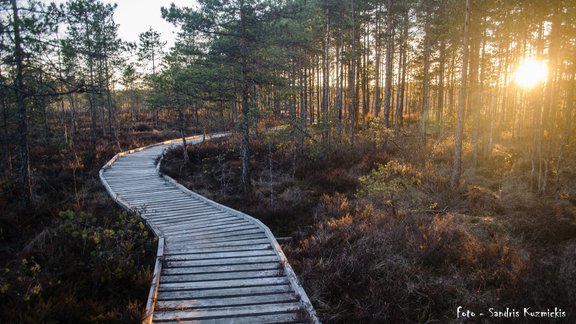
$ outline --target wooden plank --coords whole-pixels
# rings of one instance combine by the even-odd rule
[[[176,235],[172,234],[169,234],[172,239],[178,239],[185,240],[191,244],[199,244],[222,243],[240,241],[245,241],[251,239],[264,238],[258,233],[247,233],[246,231],[259,230],[256,228],[248,227],[243,229],[231,229],[225,232],[218,232],[202,234],[188,235],[184,233]]]
[[[142,190],[151,190],[155,189],[161,191],[159,190],[164,190],[166,183],[162,182],[154,182],[156,181],[145,182],[139,181],[134,185],[120,184],[108,183],[111,187],[116,188],[117,188],[117,191],[115,195],[118,195],[125,191]]]
[[[190,205],[185,204],[179,205],[174,204],[176,205],[172,206],[168,205],[169,206],[164,205],[157,207],[159,211],[173,212],[176,211],[190,210]],[[222,211],[222,210],[214,206],[206,206],[216,211]]]
[[[141,178],[137,177],[131,178],[132,177],[127,177],[121,179],[117,178],[114,180],[106,180],[109,185],[115,187],[130,189],[144,188],[156,184],[163,184],[164,182],[155,181],[151,181],[145,177]]]
[[[155,207],[156,212],[162,215],[163,218],[173,218],[185,216],[193,216],[198,217],[207,215],[220,214],[226,214],[230,216],[235,216],[225,211],[215,208],[210,210],[198,211],[191,208],[186,208],[175,210],[171,210],[167,208],[159,207]],[[160,218],[158,221],[162,221]]]
[[[302,321],[302,317],[301,312],[293,312],[259,315],[246,315],[230,317],[210,319],[192,320],[184,320],[180,319],[171,321],[158,321],[164,323],[193,324],[197,324],[199,323],[206,324],[260,324],[283,323],[290,323],[294,324],[303,323],[309,323],[309,320]]]
[[[112,170],[124,172],[129,171],[141,171],[146,170],[149,168],[147,166],[131,165],[119,165],[115,164],[112,169]]]
[[[152,171],[140,172],[128,172],[114,171],[110,171],[104,175],[106,180],[111,183],[118,183],[123,184],[129,181],[139,181],[143,182],[150,181],[158,181],[158,179],[154,179],[154,174]]]
[[[277,262],[270,262],[266,263],[241,264],[231,265],[227,265],[223,266],[219,265],[215,266],[194,267],[182,268],[176,268],[164,267],[162,270],[162,275],[179,275],[194,274],[198,275],[205,274],[212,274],[232,272],[254,271],[275,270],[281,269],[281,265]]]
[[[285,284],[289,283],[289,279],[284,276],[279,277],[265,278],[232,279],[228,280],[218,280],[214,281],[210,280],[204,281],[182,282],[172,283],[161,283],[159,287],[159,291],[191,290],[215,289],[222,288],[240,287],[263,286],[269,286]]]
[[[128,196],[136,193],[139,194],[145,195],[150,193],[154,193],[159,191],[168,190],[166,189],[171,190],[169,185],[165,183],[161,183],[152,187],[146,187],[132,190],[128,190],[123,188],[119,188],[117,192],[118,195],[126,195]]]
[[[228,247],[203,248],[198,248],[194,246],[182,249],[172,248],[166,248],[165,256],[166,255],[193,254],[200,253],[221,252],[244,251],[250,251],[271,249],[272,248],[271,244],[268,243],[264,244],[255,244],[246,246]]]
[[[176,237],[182,233],[193,236],[205,236],[209,234],[227,233],[229,232],[243,230],[254,229],[258,229],[255,225],[241,219],[237,219],[232,221],[225,221],[218,224],[214,224],[217,226],[212,226],[208,224],[201,226],[183,226],[179,229],[171,229],[170,233]],[[206,218],[207,221],[210,218]]]
[[[155,208],[163,207],[186,199],[185,197],[171,196],[173,197],[160,197],[159,200],[150,201],[144,197],[138,197],[138,198],[121,195],[119,195],[119,196],[132,203],[142,205],[146,205]]]
[[[113,166],[115,166],[119,164],[120,163],[141,163],[145,162],[153,164],[155,167],[155,163],[154,163],[156,159],[149,157],[151,158],[146,158],[140,154],[134,154],[130,155],[124,156],[114,162]]]
[[[221,210],[213,206],[208,205],[196,202],[186,201],[188,199],[177,199],[177,200],[165,203],[160,200],[158,201],[143,201],[158,209],[158,211],[165,212],[172,212],[198,210],[198,212],[209,210],[220,211]]]
[[[204,266],[227,265],[241,264],[262,263],[275,262],[279,260],[277,255],[268,255],[270,256],[247,257],[234,258],[218,259],[198,260],[170,261],[166,262],[166,267],[200,267]]]
[[[146,191],[146,187],[139,190],[131,191],[127,191],[119,190],[118,194],[130,199],[143,198],[153,198],[157,196],[160,191],[164,195],[169,195],[181,193],[178,189],[170,188],[169,186],[165,186],[161,191],[152,189]]]
[[[165,224],[169,224],[178,223],[184,220],[202,220],[211,219],[212,216],[216,216],[231,215],[221,211],[211,212],[207,212],[195,213],[193,214],[189,212],[185,214],[175,215],[177,214],[168,215],[164,212],[155,209],[152,211],[156,214],[152,218],[158,225]]]
[[[158,300],[176,300],[197,299],[208,298],[240,296],[261,295],[281,293],[292,292],[290,285],[286,284],[284,285],[262,286],[243,287],[225,288],[209,290],[196,290],[174,291],[158,292]]]
[[[111,187],[117,190],[116,196],[122,197],[122,190],[140,190],[147,189],[160,191],[165,189],[162,187],[162,183],[138,183],[137,187],[132,187],[124,186],[120,188],[120,185],[110,184]]]
[[[115,170],[130,170],[141,169],[139,170],[153,168],[155,167],[154,163],[128,163],[116,162],[113,166],[114,171]]]
[[[245,220],[238,218],[219,220],[206,217],[202,220],[204,220],[204,225],[196,224],[184,225],[184,223],[179,223],[180,227],[173,228],[171,233],[177,234],[178,230],[186,231],[190,234],[194,234],[199,233],[199,234],[206,233],[214,229],[218,229],[227,230],[228,228],[242,226],[246,225],[250,226],[254,226],[254,225]],[[212,223],[206,222],[212,219]]]
[[[241,315],[271,315],[281,313],[298,312],[301,308],[300,303],[294,302],[286,302],[288,303],[267,304],[243,306],[210,308],[185,311],[187,310],[161,311],[155,312],[154,317],[154,321],[173,320],[177,319],[182,320],[193,319],[197,320],[204,319],[214,319],[240,316]]]
[[[186,227],[199,227],[210,224],[216,222],[232,222],[237,220],[237,218],[224,214],[218,215],[211,217],[205,217],[194,219],[184,219],[176,221],[172,223],[160,224],[158,225],[166,230],[175,229]]]
[[[155,204],[155,208],[158,212],[163,214],[163,216],[167,217],[176,216],[180,216],[184,214],[193,212],[199,215],[216,212],[221,213],[225,211],[219,209],[212,206],[207,206],[212,209],[199,210],[195,210],[206,207],[205,205],[191,202],[190,205],[185,206],[181,206],[177,208],[171,208],[165,204]]]
[[[121,156],[117,161],[121,161],[124,160],[128,161],[135,160],[142,160],[146,155],[155,156],[159,156],[157,155],[162,153],[160,152],[158,153],[150,148],[150,149],[145,150],[138,152],[134,152],[134,153]]]
[[[201,235],[199,236],[185,236],[181,237],[191,242],[198,245],[199,247],[205,244],[217,243],[221,243],[252,240],[262,239],[266,238],[264,233],[258,228],[248,228],[246,229],[238,230],[235,232],[223,232],[206,236]],[[182,238],[179,236],[172,236],[173,239],[177,239]]]
[[[110,174],[115,174],[122,175],[128,173],[151,173],[156,170],[152,168],[139,168],[137,169],[125,167],[117,167],[113,165],[111,168],[106,169],[105,173]]]
[[[161,202],[153,202],[153,203],[140,200],[134,200],[134,203],[148,206],[158,212],[164,214],[164,216],[169,216],[168,212],[176,212],[185,211],[192,212],[195,214],[200,215],[208,213],[221,212],[221,210],[211,206],[200,206],[188,205],[186,206],[182,205],[178,205],[182,207],[176,207],[172,209],[165,206],[169,206],[169,204]]]
[[[178,205],[187,206],[194,204],[199,206],[214,207],[204,203],[198,202],[193,202],[189,200],[189,196],[185,194],[178,190],[170,190],[172,191],[162,190],[164,191],[158,192],[154,195],[149,194],[137,196],[135,195],[126,196],[132,199],[138,201],[142,201],[146,202],[150,204],[159,203],[168,204],[168,206]],[[172,204],[177,203],[179,204]]]
[[[130,194],[138,193],[141,194],[146,194],[150,192],[153,192],[161,190],[174,189],[169,182],[161,181],[154,179],[152,180],[147,180],[143,181],[141,188],[134,188],[132,189],[128,187],[121,186],[118,190],[117,194],[125,193]]]
[[[273,249],[267,250],[242,251],[220,252],[212,252],[198,253],[188,254],[168,255],[164,256],[166,261],[187,260],[193,260],[216,259],[226,258],[243,257],[249,257],[271,255],[275,255]]]
[[[284,275],[282,270],[277,269],[277,270],[250,271],[242,272],[229,272],[219,273],[197,274],[191,274],[169,275],[163,274],[160,279],[161,284],[168,283],[186,282],[205,281],[225,280],[242,279],[259,278],[280,277]]]
[[[164,184],[164,182],[156,181],[152,181],[148,179],[142,178],[128,178],[121,178],[123,179],[118,178],[113,180],[106,180],[109,185],[114,187],[118,187],[121,191],[122,189],[126,190],[141,189],[149,187],[153,185],[157,185]]]
[[[205,247],[218,247],[241,246],[249,246],[255,244],[259,244],[270,243],[269,241],[263,233],[256,235],[252,235],[248,237],[236,238],[229,240],[212,240],[210,241],[206,240],[202,242],[193,241],[191,240],[175,239],[168,237],[166,239],[172,247],[184,247],[193,246],[198,248]]]
[[[215,239],[219,238],[226,239],[235,239],[242,238],[242,236],[249,236],[254,239],[254,235],[264,235],[261,237],[265,238],[264,232],[259,228],[255,227],[251,228],[237,231],[233,233],[228,233],[226,232],[215,234],[210,235],[210,239]],[[205,239],[193,237],[188,237],[187,240],[193,240],[194,244],[198,244],[209,243],[209,239]],[[223,241],[222,239],[218,241]]]
[[[146,174],[128,174],[124,175],[116,174],[105,174],[104,176],[106,181],[110,183],[114,183],[119,184],[123,186],[128,185],[127,181],[146,183],[166,183],[166,181],[161,179],[155,178],[153,173],[151,171]]]
[[[155,162],[161,153],[161,152],[157,154],[153,152],[147,152],[145,153],[135,153],[123,156],[116,160],[113,165],[114,165],[119,162],[124,162],[122,161],[131,162],[135,161],[137,162],[142,161],[146,161]]]
[[[231,215],[223,212],[218,212],[214,213],[210,212],[197,214],[193,214],[189,212],[184,214],[168,216],[164,212],[160,212],[154,209],[152,209],[149,211],[155,214],[150,217],[157,225],[173,225],[180,224],[186,221],[204,221],[212,219],[212,217],[217,217],[229,216]]]
[[[156,184],[163,184],[163,182],[156,181],[152,181],[148,179],[142,178],[131,178],[127,177],[125,178],[116,178],[113,180],[106,180],[108,184],[115,187],[119,187],[119,189],[137,189],[137,187],[144,188]]]
[[[227,221],[231,222],[232,221],[238,220],[238,218],[227,214],[222,214],[221,216],[209,217],[197,219],[182,220],[178,222],[179,223],[162,225],[161,228],[166,229],[166,230],[171,229],[178,228],[182,226],[201,226],[205,224],[212,224],[216,222]]]
[[[159,212],[163,212],[175,210],[184,211],[193,211],[197,209],[204,209],[197,212],[216,210],[211,206],[204,206],[191,204],[184,205],[178,202],[187,199],[183,197],[176,197],[174,201],[173,198],[168,198],[165,200],[148,201],[147,199],[139,198],[124,198],[135,204],[142,205],[146,205],[153,208]],[[176,205],[179,207],[174,207],[174,209],[169,208],[170,205]]]
[[[237,297],[233,296],[214,298],[209,298],[193,300],[171,300],[159,301],[156,306],[156,310],[179,309],[177,310],[190,309],[194,309],[210,307],[244,306],[250,305],[279,303],[288,302],[294,302],[298,301],[298,297],[292,293],[280,293],[276,294],[245,296]]]
[[[114,168],[119,167],[129,167],[133,166],[148,167],[155,167],[156,165],[154,159],[144,159],[146,158],[136,156],[131,159],[125,157],[120,159],[116,161],[113,165]]]
[[[135,174],[127,173],[119,172],[121,173],[115,172],[110,171],[104,174],[105,180],[111,183],[117,183],[124,184],[125,181],[133,181],[150,182],[165,183],[166,181],[162,179],[156,178],[152,171],[148,171],[144,174]]]
[[[237,287],[235,288],[258,286],[270,286],[287,284],[291,282],[284,276],[279,277],[265,278],[232,279],[228,280],[209,280],[203,281],[181,282],[167,282],[160,285],[157,291],[191,290],[211,289],[224,288],[230,288]]]
[[[261,229],[250,229],[236,232],[226,233],[221,233],[209,235],[207,237],[189,236],[184,235],[178,236],[170,236],[171,249],[184,249],[188,250],[195,249],[201,250],[207,248],[235,247],[236,248],[261,244],[271,244],[266,238],[264,233],[259,231]]]
[[[248,229],[256,229],[255,225],[251,224],[244,220],[239,219],[233,221],[221,222],[217,224],[200,226],[201,227],[193,226],[183,226],[179,229],[173,229],[165,233],[176,236],[183,234],[188,235],[195,236],[199,235],[204,236],[212,234],[233,232],[234,231]]]
[[[114,177],[118,179],[129,178],[134,178],[145,179],[154,178],[156,175],[154,170],[145,169],[127,170],[117,170],[112,168],[105,171],[105,176],[110,177]]]
[[[237,228],[230,228],[230,229],[212,232],[208,232],[197,234],[170,234],[170,237],[176,239],[180,238],[184,238],[196,244],[213,243],[222,243],[232,241],[243,241],[251,239],[257,239],[266,236],[260,236],[265,233],[259,234],[248,234],[240,233],[246,229],[254,229],[257,227],[253,225],[244,225]],[[218,235],[217,237],[213,235]]]

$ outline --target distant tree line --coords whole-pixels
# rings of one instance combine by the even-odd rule
[[[244,190],[250,190],[250,140],[259,121],[275,119],[294,128],[295,143],[302,151],[308,137],[317,135],[326,146],[337,144],[354,145],[359,136],[373,138],[393,136],[418,121],[418,135],[425,149],[428,140],[455,136],[453,186],[460,184],[462,141],[471,144],[471,168],[477,168],[493,149],[496,138],[510,137],[531,142],[524,152],[531,164],[530,187],[541,194],[558,189],[565,151],[574,147],[570,141],[575,129],[576,23],[576,2],[560,0],[546,1],[366,0],[301,0],[279,1],[247,0],[199,0],[196,8],[171,6],[161,10],[164,18],[179,28],[177,43],[167,50],[159,34],[152,29],[143,32],[137,45],[120,41],[113,15],[115,7],[96,0],[71,0],[60,6],[29,0],[0,2],[0,83],[2,118],[2,164],[6,170],[17,170],[23,202],[28,204],[32,194],[27,150],[29,136],[44,138],[60,137],[70,146],[80,131],[93,137],[116,136],[123,128],[132,130],[139,121],[159,128],[159,112],[172,110],[178,117],[177,125],[183,135],[190,117],[196,129],[237,128],[242,134],[242,176]],[[514,83],[513,74],[517,66],[530,57],[547,61],[548,79],[529,89]],[[49,115],[60,122],[58,129],[50,129]],[[150,118],[139,118],[143,110]],[[118,117],[125,112],[129,118]]]

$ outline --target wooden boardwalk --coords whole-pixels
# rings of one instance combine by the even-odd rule
[[[188,190],[169,177],[159,173],[159,164],[166,149],[182,140],[174,140],[118,154],[105,165],[100,172],[100,178],[109,193],[123,208],[140,213],[159,240],[154,276],[147,305],[145,323],[157,322],[208,323],[319,323],[318,319],[306,294],[302,288],[276,240],[267,227],[254,218],[219,204]],[[189,143],[193,144],[202,140],[202,136],[188,138]]]

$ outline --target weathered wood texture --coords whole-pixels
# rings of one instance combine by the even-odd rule
[[[160,174],[159,165],[165,151],[182,141],[174,140],[118,154],[105,165],[100,172],[100,178],[110,195],[125,209],[138,212],[159,239],[155,268],[144,322],[225,323],[293,323],[300,322],[315,323],[319,321],[309,300],[276,240],[268,228],[256,219],[219,204],[188,190],[167,176]],[[200,142],[203,137],[191,137],[186,140],[192,144]],[[227,134],[216,134],[211,137],[219,137]]]

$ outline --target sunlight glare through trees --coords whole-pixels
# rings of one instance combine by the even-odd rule
[[[531,88],[538,84],[546,81],[548,74],[548,70],[547,65],[544,61],[539,61],[533,58],[529,58],[524,61],[517,69],[513,76],[515,83],[523,87],[527,88]]]

